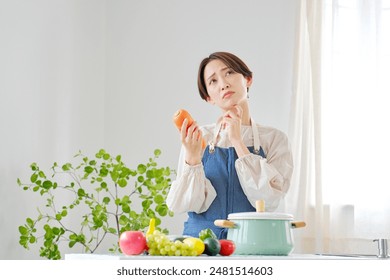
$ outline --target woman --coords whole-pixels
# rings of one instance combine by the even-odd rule
[[[287,137],[284,133],[274,128],[263,126],[255,123],[250,114],[248,99],[248,92],[252,82],[252,73],[244,62],[235,55],[225,52],[216,52],[203,60],[199,66],[198,79],[198,88],[201,97],[210,104],[217,106],[221,109],[222,114],[215,124],[200,127],[195,123],[188,128],[186,119],[181,128],[181,139],[182,145],[176,179],[172,184],[167,200],[168,208],[177,213],[188,212],[188,219],[185,223],[183,234],[197,237],[200,230],[210,227],[220,239],[226,238],[227,230],[214,226],[215,219],[225,219],[231,213],[255,211],[255,200],[265,200],[265,211],[275,211],[278,207],[289,187],[293,168],[292,157]],[[202,149],[201,138],[204,138],[208,144],[205,150]]]

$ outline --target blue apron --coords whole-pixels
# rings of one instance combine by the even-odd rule
[[[198,214],[194,212],[188,212],[188,219],[184,224],[184,228],[183,235],[198,237],[200,230],[208,228],[212,229],[219,239],[226,239],[227,235],[227,229],[215,226],[214,221],[218,219],[226,219],[230,213],[247,212],[255,212],[256,210],[249,201],[243,191],[239,181],[235,166],[235,162],[238,157],[235,151],[234,147],[225,148],[215,147],[216,138],[206,149],[202,159],[206,177],[211,183],[217,193],[216,197],[206,212]],[[263,150],[259,144],[257,130],[252,119],[252,127],[255,145],[247,148],[252,152],[265,158],[266,156]]]

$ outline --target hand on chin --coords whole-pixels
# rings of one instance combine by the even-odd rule
[[[231,114],[233,114],[238,117],[241,117],[243,112],[243,111],[240,105],[236,104],[235,104],[233,105],[232,105],[225,110],[225,116],[231,116]]]

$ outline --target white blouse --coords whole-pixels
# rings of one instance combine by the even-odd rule
[[[257,124],[260,145],[264,151],[266,158],[260,156],[252,153],[236,160],[235,165],[239,180],[245,194],[251,204],[255,207],[255,201],[261,199],[265,201],[265,211],[275,211],[281,201],[289,188],[293,169],[293,161],[289,143],[286,135],[281,131],[271,127],[267,127]],[[173,181],[166,202],[170,210],[176,213],[191,212],[201,213],[207,210],[217,195],[215,190],[210,181],[206,178],[202,163],[194,166],[188,165],[185,161],[185,149],[182,147],[180,154],[176,180]],[[253,130],[251,126],[242,126],[241,129],[242,138],[246,146],[253,146],[254,140]],[[211,124],[200,128],[207,143],[214,141],[214,132],[216,124]],[[225,130],[221,130],[215,146],[223,148],[232,147]]]

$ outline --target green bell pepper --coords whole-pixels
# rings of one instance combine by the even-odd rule
[[[203,241],[208,238],[218,239],[217,238],[217,237],[213,231],[209,228],[205,229],[204,229],[199,232],[199,239],[201,239]]]

